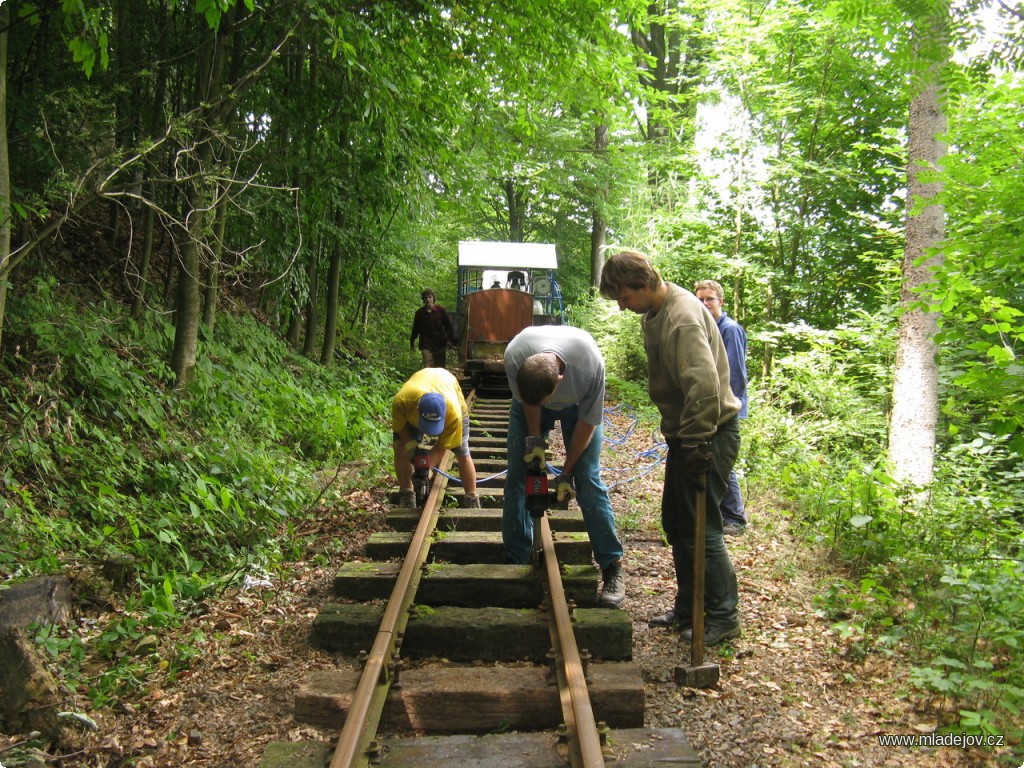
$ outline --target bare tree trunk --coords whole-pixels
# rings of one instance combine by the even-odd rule
[[[188,183],[185,208],[186,240],[182,248],[175,306],[175,338],[171,358],[171,366],[179,388],[187,386],[193,379],[197,353],[199,324],[202,310],[200,285],[202,264],[201,251],[207,241],[206,226],[207,214],[212,202],[211,184],[205,177],[214,161],[213,141],[223,114],[213,110],[204,115],[204,121],[197,126],[190,160],[195,178]],[[208,45],[203,47],[203,57],[198,68],[199,78],[193,97],[197,107],[203,103],[214,104],[219,102],[228,50],[224,32],[214,31]],[[221,30],[230,27],[232,12],[227,12]]]
[[[303,354],[309,358],[313,357],[316,347],[316,341],[318,330],[318,313],[317,308],[319,297],[319,261],[320,243],[309,249],[308,278],[308,288],[309,294],[307,300],[305,334],[303,349]]]
[[[219,272],[224,246],[224,238],[226,226],[228,190],[222,185],[219,190],[221,195],[217,205],[211,258],[208,266],[203,305],[203,324],[207,327],[211,338],[215,327],[218,292]]]
[[[162,291],[161,302],[164,307],[169,306],[171,294],[178,271],[178,254],[181,248],[179,243],[180,237],[176,226],[170,237],[169,248]],[[179,207],[184,208],[185,203],[181,202]],[[180,195],[180,192],[174,191],[175,196]]]
[[[332,249],[329,267],[325,314],[324,338],[322,343],[320,361],[321,365],[328,365],[333,358],[337,332],[339,305],[339,290],[342,255],[342,244],[336,241]],[[341,217],[340,212],[337,217],[339,226],[341,226]]]
[[[914,308],[900,315],[889,439],[889,456],[896,479],[920,487],[927,487],[933,479],[935,439],[938,409],[937,400],[938,364],[934,336],[937,330],[937,315]],[[940,68],[944,62],[940,61],[928,71],[925,82],[910,104],[908,151],[908,186],[905,252],[903,262],[902,304],[907,305],[921,298],[915,290],[929,280],[931,267],[941,262],[942,255],[935,251],[944,238],[945,212],[934,200],[941,190],[941,183],[921,177],[938,169],[947,149],[940,138],[946,133],[947,121],[939,79]],[[945,19],[932,28],[941,36]]]
[[[299,347],[300,334],[302,326],[302,316],[301,307],[296,293],[293,289],[289,294],[290,299],[289,314],[289,319],[285,335],[286,342],[294,349]]]
[[[147,206],[144,221],[144,238],[141,258],[134,290],[134,296],[131,314],[133,320],[140,319],[144,311],[155,237],[156,218],[157,184],[151,179],[145,186],[147,190],[146,196],[151,204]],[[162,132],[164,116],[163,108],[167,95],[168,67],[162,64],[157,67],[156,85],[150,109],[149,135],[154,138]],[[159,162],[159,157],[153,163]],[[155,174],[155,169],[151,172]]]
[[[368,328],[371,306],[369,300],[369,292],[371,279],[370,270],[364,270],[364,290],[365,296],[363,301],[361,315],[362,329],[365,334]]]
[[[0,348],[2,348],[3,330],[5,321],[8,275],[8,262],[11,258],[12,208],[8,146],[6,101],[7,91],[7,48],[10,4],[0,4]]]
[[[144,238],[141,259],[133,290],[134,297],[131,312],[131,319],[136,320],[141,319],[145,304],[145,298],[152,255],[155,224],[155,208],[151,205],[146,208],[144,223]],[[147,187],[150,200],[155,200],[156,185],[150,181]]]
[[[595,201],[592,218],[590,266],[591,290],[596,296],[600,283],[600,279],[603,266],[603,254],[606,242],[607,227],[603,212],[602,205],[607,197],[607,189],[602,185],[595,193]],[[595,155],[601,159],[607,151],[609,140],[609,132],[607,124],[602,123],[595,128]]]
[[[505,179],[504,186],[509,218],[509,234],[508,238],[510,242],[524,242],[525,230],[525,194],[514,178]]]
[[[360,298],[353,316],[351,328],[361,327],[364,334],[368,327],[371,306],[369,301],[373,270],[376,259],[368,266],[363,267],[362,272],[362,289]]]
[[[200,249],[204,219],[199,200],[201,193],[197,191],[192,196],[192,214],[180,256],[175,308],[175,335],[170,364],[176,378],[176,387],[185,388],[193,380],[197,355],[198,333],[201,311],[201,292],[198,272],[201,264]]]

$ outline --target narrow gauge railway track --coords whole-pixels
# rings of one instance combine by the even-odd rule
[[[505,564],[500,532],[509,392],[492,389],[469,393],[471,446],[483,509],[461,508],[462,490],[447,475],[454,456],[447,452],[422,510],[394,508],[387,521],[395,531],[372,535],[366,548],[370,562],[346,562],[335,578],[336,603],[325,605],[313,623],[312,643],[331,653],[360,659],[359,672],[332,669],[311,675],[294,695],[294,716],[297,721],[342,729],[333,742],[276,742],[267,746],[260,768],[344,768],[373,765],[410,768],[440,764],[484,768],[597,768],[608,763],[628,768],[700,765],[681,730],[644,728],[644,686],[639,666],[632,661],[632,623],[626,611],[597,607],[598,577],[580,511],[550,510],[535,527],[540,538],[538,562],[527,566]]]

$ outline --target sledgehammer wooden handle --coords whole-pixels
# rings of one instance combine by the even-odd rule
[[[692,628],[691,649],[691,665],[695,667],[703,664],[704,648],[704,616],[705,570],[706,500],[706,476],[705,487],[698,490],[696,497],[693,560]]]

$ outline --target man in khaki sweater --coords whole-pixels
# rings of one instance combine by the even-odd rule
[[[738,414],[742,405],[732,391],[727,353],[714,319],[692,292],[663,280],[643,253],[625,250],[609,258],[603,269],[600,288],[602,295],[618,302],[619,309],[628,309],[642,316],[644,341],[648,359],[649,395],[661,414],[661,430],[669,446],[662,503],[662,525],[672,548],[678,589],[673,608],[649,620],[650,626],[679,626],[687,640],[692,627],[693,553],[697,491],[706,488],[705,645],[711,646],[740,635],[737,578],[723,540],[723,522],[719,509],[739,447]]]

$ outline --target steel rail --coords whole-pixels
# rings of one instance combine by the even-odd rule
[[[600,738],[578,649],[565,596],[548,517],[544,515],[534,522],[535,534],[539,523],[550,615],[552,641],[554,645],[556,674],[559,681],[559,692],[567,734],[570,765],[574,768],[603,768],[605,764]]]
[[[448,480],[446,473],[450,468],[454,455],[450,450],[445,452],[440,463],[445,472],[437,472],[411,543],[391,594],[380,626],[362,672],[332,758],[328,768],[366,768],[370,763],[370,753],[390,687],[395,677],[395,661],[409,618],[409,612],[417,591],[431,543]],[[467,399],[467,407],[471,407],[473,396],[472,392]]]

